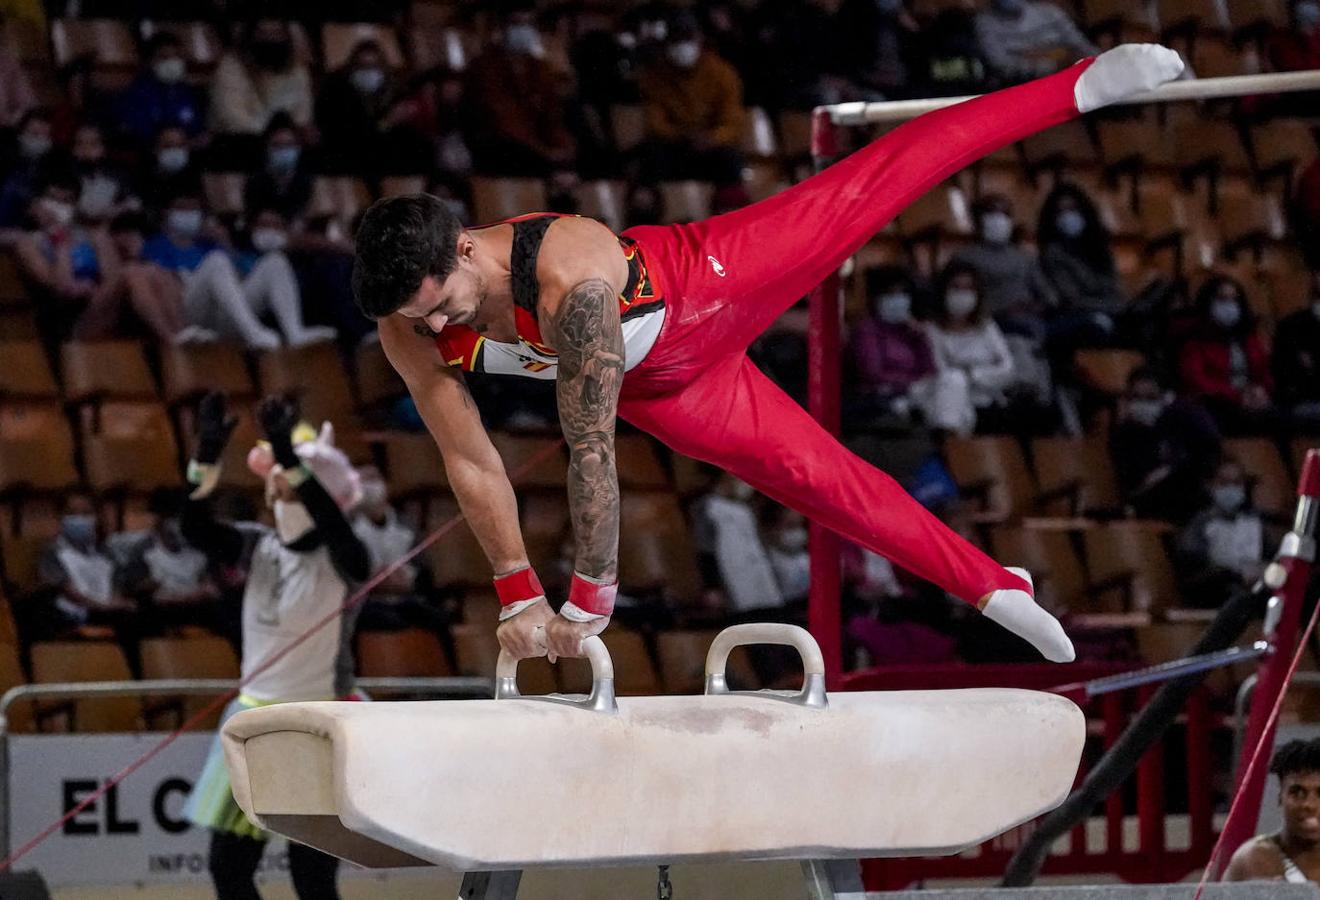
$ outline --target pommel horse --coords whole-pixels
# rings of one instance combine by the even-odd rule
[[[403,702],[301,702],[252,709],[236,715],[224,726],[223,741],[236,801],[262,827],[368,868],[435,865],[465,873],[462,900],[513,900],[524,868],[782,859],[802,860],[812,900],[862,896],[857,858],[957,854],[1059,805],[1073,786],[1085,738],[1084,714],[1069,700],[1052,694],[1010,689],[826,693],[823,659],[811,634],[792,625],[737,625],[720,633],[707,653],[705,695],[615,698],[612,660],[599,637],[583,642],[594,673],[591,695],[522,697],[516,685],[517,661],[501,654],[494,700]],[[798,693],[730,690],[724,677],[728,656],[736,646],[762,643],[792,645],[802,656],[805,682]]]

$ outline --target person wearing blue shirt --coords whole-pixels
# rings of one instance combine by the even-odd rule
[[[181,127],[191,139],[197,136],[204,130],[203,97],[198,90],[184,81],[187,68],[178,37],[166,32],[158,32],[148,41],[144,55],[148,63],[130,85],[121,93],[115,106],[115,121],[123,133],[143,146],[149,146],[156,135],[165,127]]]

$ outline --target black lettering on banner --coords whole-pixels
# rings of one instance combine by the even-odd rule
[[[192,825],[185,819],[172,817],[167,810],[167,802],[172,794],[182,794],[186,796],[191,789],[191,784],[186,780],[178,777],[166,779],[158,786],[153,797],[152,812],[157,825],[164,831],[171,834],[178,834],[188,830]]]
[[[99,784],[94,780],[84,779],[68,779],[62,781],[63,813],[67,814],[81,802],[81,796],[96,790]],[[77,815],[65,822],[62,829],[63,835],[96,835],[99,831],[98,821],[80,821],[83,816],[95,816],[97,805],[93,802]]]
[[[119,816],[118,803],[118,785],[112,785],[108,790],[105,796],[106,804],[106,834],[137,834],[140,830],[139,822],[127,819],[121,820]]]

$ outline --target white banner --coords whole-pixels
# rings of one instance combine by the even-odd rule
[[[191,826],[181,815],[183,804],[204,762],[211,739],[210,733],[186,734],[68,822],[22,859],[18,869],[37,869],[51,886],[84,884],[197,882],[207,880],[208,831]],[[9,737],[10,844],[13,851],[60,818],[113,775],[164,738],[163,733],[87,735],[18,735]],[[269,846],[260,871],[273,874],[288,871],[284,841],[276,839]]]

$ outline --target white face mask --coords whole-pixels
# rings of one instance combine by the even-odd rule
[[[296,502],[288,502],[277,499],[273,505],[273,509],[277,532],[281,542],[287,545],[294,543],[313,529],[315,524],[303,504]]]
[[[544,56],[544,47],[540,33],[535,26],[528,24],[517,24],[506,28],[504,40],[505,45],[510,52],[530,56],[534,58],[540,58]]]
[[[880,296],[878,303],[879,318],[889,324],[903,324],[911,319],[911,296],[904,292],[892,292]]]
[[[172,210],[167,214],[166,221],[167,230],[179,236],[190,239],[197,236],[201,229],[203,222],[203,215],[201,210],[184,209]]]
[[[178,57],[171,57],[156,62],[153,66],[153,73],[159,81],[168,84],[178,83],[183,79],[186,73],[186,65],[183,59]]]
[[[700,55],[701,49],[700,42],[693,40],[671,44],[668,48],[668,57],[674,65],[683,68],[690,68],[696,63]]]
[[[1211,492],[1214,503],[1223,511],[1227,513],[1235,513],[1244,506],[1246,498],[1246,488],[1240,484],[1224,484],[1213,487]]]
[[[1228,329],[1234,328],[1241,322],[1241,310],[1239,305],[1235,300],[1221,299],[1214,301],[1211,306],[1211,317],[1221,328]]]
[[[262,227],[252,230],[251,239],[253,247],[260,252],[267,253],[283,250],[287,245],[287,235],[282,229],[270,227]]]
[[[115,199],[119,192],[119,184],[111,178],[98,175],[83,181],[78,201],[78,210],[87,218],[98,219],[107,217],[114,205]]]
[[[383,70],[374,67],[355,70],[351,73],[350,78],[352,85],[360,92],[370,94],[379,91],[385,82],[385,74]]]
[[[1086,228],[1086,219],[1079,210],[1066,210],[1058,214],[1056,225],[1060,233],[1069,238],[1076,238],[1082,235]]]
[[[992,212],[985,214],[982,218],[982,234],[985,241],[990,244],[1001,245],[1008,244],[1012,237],[1014,226],[1012,218],[1003,212]]]
[[[72,223],[75,212],[73,205],[65,202],[47,198],[43,198],[42,203],[44,209],[54,222],[55,226],[61,228],[66,228]]]
[[[159,150],[157,154],[158,168],[165,173],[176,173],[186,168],[189,160],[189,150],[185,147],[166,147]]]
[[[974,290],[966,289],[951,289],[946,294],[946,308],[950,316],[959,320],[965,319],[971,315],[978,303],[978,296]]]
[[[1127,402],[1127,417],[1136,423],[1149,427],[1154,426],[1160,418],[1164,411],[1164,403],[1158,400],[1146,399],[1134,399]]]
[[[44,156],[50,151],[52,143],[50,138],[42,135],[22,134],[19,139],[19,146],[21,155],[30,160],[34,160]]]

